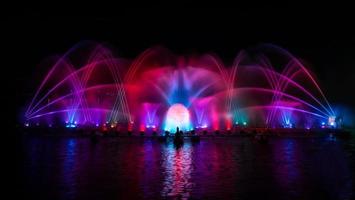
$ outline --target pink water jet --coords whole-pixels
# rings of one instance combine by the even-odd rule
[[[125,59],[115,55],[106,47],[99,43],[79,43],[62,56],[56,58],[29,104],[25,114],[26,125],[37,124],[54,124],[70,127],[84,126],[107,127],[141,131],[152,130],[160,132],[167,131],[173,131],[178,126],[180,130],[187,131],[196,129],[217,130],[230,130],[238,126],[263,127],[297,127],[302,128],[317,127],[325,122],[329,126],[336,127],[336,119],[335,114],[314,76],[300,60],[282,48],[272,45],[260,45],[252,55],[244,50],[239,53],[231,65],[226,65],[215,54],[207,54],[199,56],[178,56],[161,47],[155,47],[145,51],[135,59],[131,60]],[[282,67],[281,71],[275,68],[275,54],[278,68]],[[268,56],[269,51],[273,53],[274,57]]]

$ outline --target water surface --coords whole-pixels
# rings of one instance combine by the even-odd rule
[[[355,141],[354,137],[346,140],[327,138],[273,138],[266,144],[261,144],[251,138],[236,137],[226,138],[204,138],[198,143],[185,142],[179,149],[172,142],[162,143],[152,139],[134,138],[100,138],[98,143],[92,143],[89,138],[34,136],[24,136],[19,138],[18,145],[18,194],[28,199],[119,199],[353,199],[354,179]]]

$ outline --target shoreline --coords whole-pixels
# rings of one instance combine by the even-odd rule
[[[277,137],[280,138],[314,138],[319,137],[334,136],[342,138],[348,138],[353,135],[351,130],[341,129],[316,129],[312,130],[306,129],[244,129],[232,131],[221,131],[197,132],[193,134],[189,132],[184,133],[182,137],[185,138],[191,138],[195,137],[204,138],[231,138],[250,137],[254,137],[260,135],[273,138]],[[32,128],[18,128],[17,132],[22,135],[41,136],[68,137],[90,137],[94,136],[100,138],[148,138],[155,139],[167,137],[168,138],[173,138],[173,134],[169,136],[164,136],[164,134],[157,134],[159,133],[133,131],[130,132],[126,131],[122,132],[114,131],[103,131],[92,129],[77,129],[55,128],[49,128],[36,127]]]

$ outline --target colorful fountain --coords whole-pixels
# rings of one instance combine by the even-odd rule
[[[299,128],[306,129],[323,127],[332,128],[338,126],[336,115],[329,103],[311,71],[306,68],[301,60],[280,47],[268,44],[259,46],[252,52],[241,51],[236,57],[233,64],[226,66],[216,55],[210,54],[199,56],[176,56],[166,49],[159,47],[148,49],[132,61],[115,56],[109,49],[100,44],[86,42],[77,45],[61,56],[51,59],[50,69],[29,103],[25,116],[25,126],[42,126],[75,128],[82,127],[92,127],[117,130],[149,132],[155,131],[161,133],[165,131],[174,132],[178,126],[182,131],[201,130],[215,131],[222,130],[232,130],[238,127],[273,128]]]

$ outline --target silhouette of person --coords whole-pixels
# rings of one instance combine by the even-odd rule
[[[175,137],[177,138],[181,136],[181,131],[179,131],[179,127],[177,127]]]

